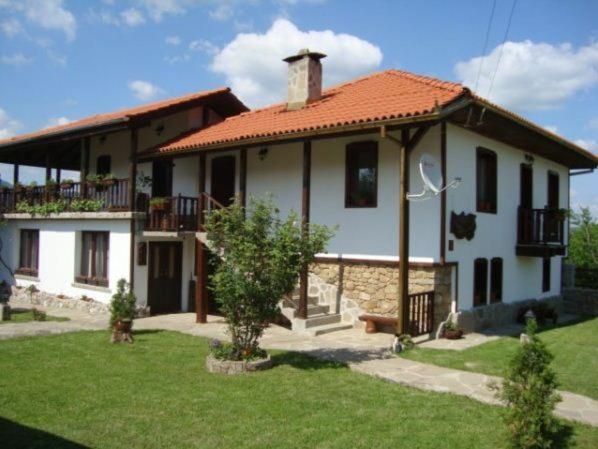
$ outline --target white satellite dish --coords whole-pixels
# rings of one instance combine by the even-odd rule
[[[424,188],[422,192],[418,194],[407,194],[407,199],[412,200],[424,200],[430,198],[439,194],[443,191],[449,188],[455,188],[461,183],[461,178],[456,178],[447,185],[443,187],[443,177],[439,165],[434,157],[429,154],[425,153],[421,156],[419,163],[419,169]]]

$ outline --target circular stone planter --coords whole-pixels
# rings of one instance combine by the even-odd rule
[[[206,367],[209,372],[214,373],[227,374],[231,375],[268,369],[272,367],[272,361],[269,355],[265,358],[251,361],[239,361],[223,360],[217,359],[210,354],[206,359]]]

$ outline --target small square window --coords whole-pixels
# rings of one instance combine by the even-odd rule
[[[377,178],[378,164],[378,147],[377,142],[371,141],[357,142],[347,145],[346,150],[346,182],[345,207],[350,208],[354,208],[377,207],[377,186],[378,182]]]

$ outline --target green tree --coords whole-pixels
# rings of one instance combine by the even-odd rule
[[[313,261],[316,253],[323,252],[333,232],[324,226],[312,224],[303,228],[297,214],[293,211],[284,219],[280,217],[280,213],[269,198],[259,199],[251,197],[247,210],[236,202],[228,208],[214,211],[209,216],[207,226],[207,236],[211,249],[222,258],[211,278],[213,292],[227,320],[232,343],[231,359],[239,360],[259,353],[259,339],[262,335],[266,323],[280,313],[278,304],[282,297],[294,289],[303,266]]]
[[[527,341],[523,341],[517,352],[511,361],[498,396],[507,406],[505,418],[511,437],[512,446],[517,449],[547,449],[551,448],[561,428],[553,413],[555,405],[561,400],[556,391],[557,384],[555,372],[549,366],[553,357],[536,334],[537,326],[535,319],[529,319],[527,324],[526,333],[528,337]]]
[[[594,268],[598,269],[598,222],[592,215],[589,208],[583,206],[578,213],[572,213],[571,224],[572,224],[569,241],[569,258],[572,263],[579,267],[588,268]]]

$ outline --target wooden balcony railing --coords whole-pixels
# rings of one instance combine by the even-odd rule
[[[77,182],[59,185],[21,187],[16,189],[0,189],[0,213],[19,212],[19,204],[30,206],[36,206],[59,201],[64,202],[64,211],[86,211],[72,203],[77,200],[86,199],[92,200],[99,204],[99,211],[124,211],[137,210],[138,205],[130,206],[128,197],[129,179],[111,179],[101,183]]]
[[[520,207],[518,211],[518,245],[546,245],[551,244],[564,245],[564,230],[565,216],[563,212],[559,210],[549,209],[528,209]]]
[[[145,230],[150,231],[175,232],[188,231],[192,232],[199,231],[205,231],[205,223],[209,214],[214,210],[225,207],[209,195],[204,192],[197,197],[182,196],[159,198],[154,198],[150,203]]]

